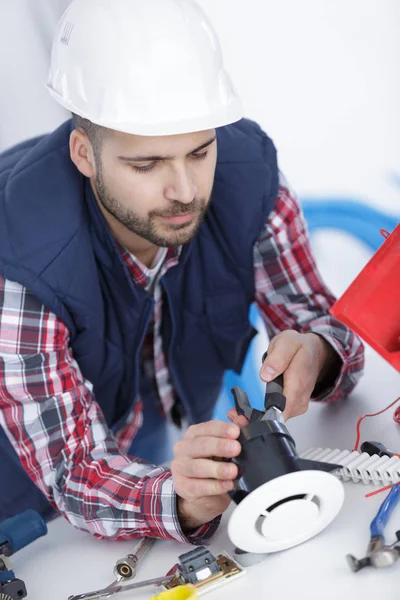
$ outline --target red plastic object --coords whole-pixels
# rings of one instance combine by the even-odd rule
[[[380,232],[387,238],[365,267],[339,300],[335,303],[330,312],[334,316],[352,329],[394,367],[400,372],[400,223],[390,235],[384,229]]]

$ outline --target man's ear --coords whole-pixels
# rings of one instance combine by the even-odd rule
[[[87,135],[83,130],[76,129],[71,132],[69,145],[71,160],[82,174],[89,178],[95,177],[95,166],[94,155],[92,145]]]

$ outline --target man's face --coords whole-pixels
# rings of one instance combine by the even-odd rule
[[[128,229],[156,246],[167,247],[185,244],[191,240],[198,231],[209,203],[213,184],[216,163],[217,149],[214,129],[190,134],[158,137],[135,136],[113,131],[103,141],[96,154],[96,172],[94,183],[98,197],[104,209]]]

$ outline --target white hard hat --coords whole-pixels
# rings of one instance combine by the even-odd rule
[[[243,115],[241,103],[224,68],[218,39],[206,16],[194,0],[74,0],[64,14],[58,26],[53,45],[50,70],[47,87],[58,102],[70,111],[95,123],[116,130],[139,135],[165,135],[186,133],[214,128],[238,121]]]

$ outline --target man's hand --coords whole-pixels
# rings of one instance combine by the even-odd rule
[[[174,448],[175,457],[171,465],[171,469],[175,488],[178,498],[178,514],[182,528],[186,532],[196,528],[210,521],[224,512],[230,503],[230,499],[226,492],[234,490],[234,480],[238,474],[237,466],[231,463],[223,462],[217,459],[237,457],[242,449],[237,439],[241,431],[237,425],[216,421],[212,421],[189,427],[183,439],[176,444]]]
[[[336,375],[340,366],[340,359],[334,350],[321,336],[311,333],[301,334],[293,330],[288,330],[279,334],[271,340],[268,350],[268,354],[261,368],[260,376],[263,381],[270,382],[280,374],[284,373],[284,386],[283,393],[286,398],[286,408],[284,412],[285,420],[304,413],[307,411],[311,396],[317,383],[332,374]],[[243,417],[239,417],[236,410],[232,409],[228,414],[229,418],[240,426],[247,420]]]

